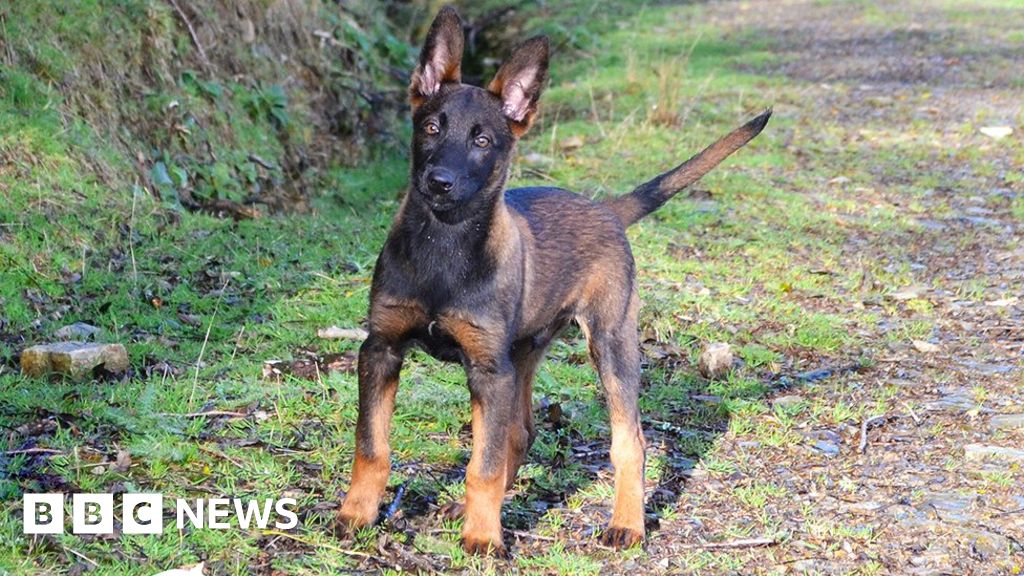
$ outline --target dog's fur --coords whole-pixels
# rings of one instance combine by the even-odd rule
[[[611,522],[600,538],[607,545],[628,548],[644,538],[644,441],[637,404],[640,374],[634,262],[624,228],[653,211],[757,135],[769,120],[770,109],[676,168],[644,184],[628,195],[599,202],[556,188],[504,189],[515,144],[535,119],[538,98],[547,79],[548,40],[535,37],[518,46],[485,89],[461,84],[463,26],[455,10],[447,6],[438,14],[430,30],[410,87],[414,129],[410,186],[376,266],[370,299],[369,334],[359,353],[359,406],[352,484],[339,513],[338,526],[346,530],[374,523],[390,471],[388,435],[403,354],[415,343],[437,358],[464,364],[471,394],[473,447],[466,474],[463,543],[468,552],[504,554],[500,516],[502,500],[535,436],[531,396],[533,375],[551,341],[572,321],[578,324],[589,341],[590,353],[606,392],[611,424],[611,459],[614,466],[615,499]]]

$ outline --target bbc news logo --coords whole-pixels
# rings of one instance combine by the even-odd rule
[[[196,528],[229,529],[233,526],[228,521],[233,515],[240,529],[249,529],[251,525],[265,530],[273,519],[275,529],[288,530],[297,527],[298,517],[294,510],[297,501],[291,498],[255,500],[219,498],[201,499],[175,499],[176,529],[181,530],[190,525]],[[72,534],[114,534],[115,507],[113,494],[91,493],[77,493],[71,495]],[[162,494],[148,493],[126,493],[121,496],[121,531],[125,534],[162,534],[164,530],[164,500]],[[23,525],[25,534],[62,534],[65,530],[65,495],[61,493],[23,494]]]

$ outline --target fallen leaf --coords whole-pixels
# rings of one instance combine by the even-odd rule
[[[1019,302],[1019,297],[1014,296],[1009,298],[1000,299],[986,302],[986,305],[992,307],[1008,307],[1014,305]]]
[[[939,346],[929,342],[921,340],[914,340],[913,343],[914,348],[918,351],[925,354],[930,354],[935,353],[941,351]]]
[[[887,296],[892,300],[903,301],[920,298],[922,292],[927,291],[927,288],[916,286],[912,286],[891,293]]]
[[[324,339],[362,340],[364,340],[368,337],[368,333],[364,330],[360,328],[342,328],[335,326],[330,327],[317,330],[317,337]]]
[[[576,135],[563,139],[560,143],[560,148],[564,151],[570,151],[578,149],[583,147],[585,143],[584,139],[580,136]]]
[[[127,450],[119,449],[117,453],[115,466],[115,470],[122,473],[128,471],[132,462],[130,454]]]
[[[152,576],[204,576],[204,568],[205,562],[201,562],[194,565],[187,565],[177,569],[174,569],[158,573]]]
[[[997,140],[1007,137],[1013,133],[1013,129],[1008,126],[989,126],[980,128],[980,132],[985,135]]]

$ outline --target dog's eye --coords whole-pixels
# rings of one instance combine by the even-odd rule
[[[424,125],[424,132],[429,135],[435,135],[439,133],[440,129],[436,122],[429,122]]]
[[[474,140],[474,145],[480,148],[486,148],[490,146],[491,140],[486,136],[480,135],[482,136],[477,136]]]

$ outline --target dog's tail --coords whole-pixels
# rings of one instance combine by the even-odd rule
[[[674,169],[664,173],[641,185],[629,194],[612,198],[606,201],[606,205],[617,215],[624,226],[629,226],[656,210],[680,191],[699,179],[730,155],[745,145],[762,131],[772,114],[772,109],[768,108],[763,113],[709,146]]]

